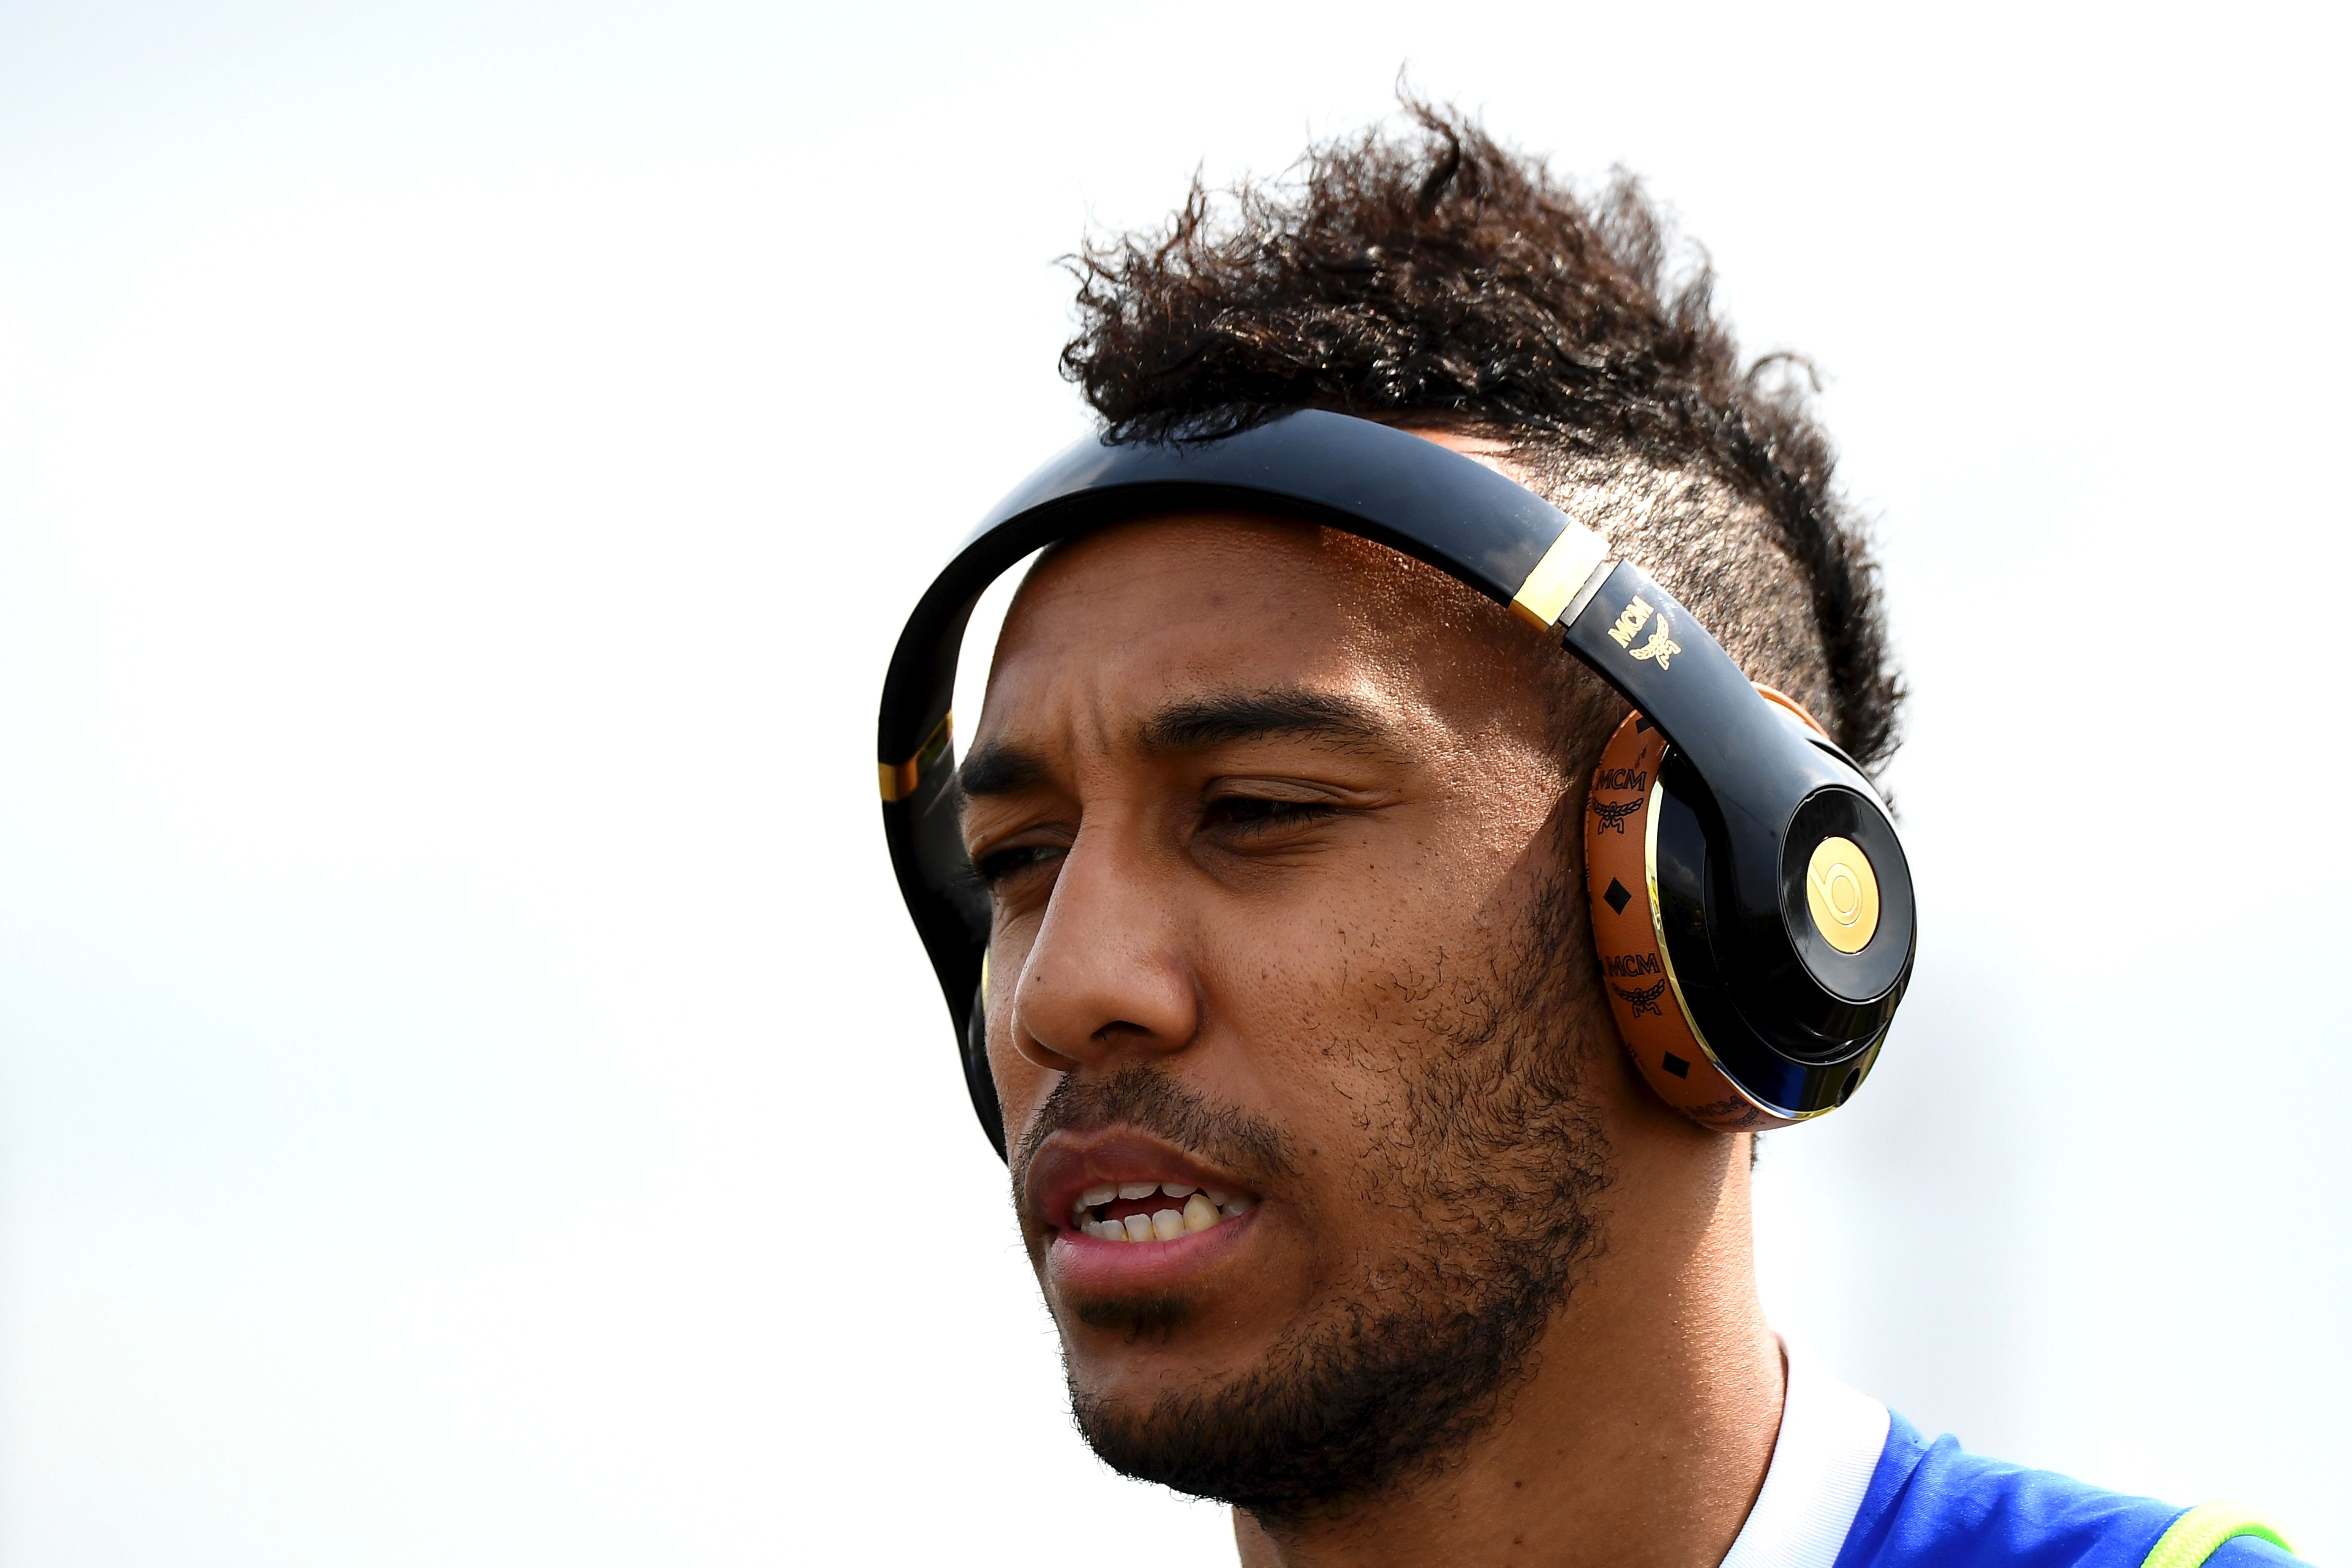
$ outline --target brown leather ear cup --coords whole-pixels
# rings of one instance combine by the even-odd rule
[[[1654,910],[1651,824],[1666,743],[1663,734],[1638,712],[1629,715],[1604,748],[1589,795],[1585,818],[1585,872],[1601,978],[1621,1039],[1646,1081],[1666,1102],[1703,1125],[1724,1131],[1758,1131],[1793,1124],[1793,1119],[1771,1114],[1740,1093],[1717,1065],[1679,994]],[[1794,700],[1760,684],[1758,691],[1820,731],[1818,723]]]
[[[1828,732],[1801,703],[1776,689],[1761,682],[1754,682],[1755,689],[1769,700],[1792,713],[1817,733],[1828,739]]]

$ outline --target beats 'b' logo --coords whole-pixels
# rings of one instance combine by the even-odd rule
[[[1839,952],[1852,954],[1865,947],[1876,931],[1880,914],[1880,894],[1874,872],[1866,856],[1852,839],[1833,836],[1823,839],[1812,851],[1806,873],[1807,903],[1815,927],[1824,940]]]

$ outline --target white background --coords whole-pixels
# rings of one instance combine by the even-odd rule
[[[1223,1560],[1223,1516],[1107,1475],[1067,1431],[1051,1339],[951,1062],[948,1023],[890,887],[872,794],[872,710],[884,653],[920,583],[987,503],[1085,425],[1054,368],[1070,286],[1052,265],[1087,225],[1157,222],[1192,172],[1264,171],[1389,109],[1397,68],[1581,177],[1626,162],[1709,247],[1747,342],[1816,355],[1850,488],[1882,521],[1890,598],[1916,696],[1897,789],[1926,907],[1915,996],[1872,1089],[1843,1116],[1767,1146],[1759,1248],[1773,1312],[1848,1379],[1979,1448],[2185,1502],[2227,1495],[2274,1510],[2317,1559],[2352,1555],[2344,1129],[2346,394],[2344,33],[2340,8],[1210,5],[1020,10],[552,4],[171,7],[0,5],[0,1561],[32,1566]]]

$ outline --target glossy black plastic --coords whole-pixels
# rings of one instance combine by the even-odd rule
[[[1913,924],[1908,875],[1893,828],[1858,770],[1794,730],[1683,607],[1632,564],[1620,564],[1559,634],[1573,652],[1661,727],[1693,782],[1684,800],[1706,849],[1694,914],[1703,925],[1711,1041],[1734,1079],[1766,1103],[1796,1109],[1784,1094],[1812,1094],[1820,1063],[1853,1060],[1881,1041],[1912,961]],[[1493,470],[1413,435],[1331,413],[1297,410],[1216,441],[1162,443],[1082,441],[1040,470],[988,514],[919,600],[897,645],[883,688],[877,758],[894,768],[925,749],[947,715],[963,630],[978,597],[1000,574],[1034,550],[1113,521],[1176,510],[1235,510],[1297,517],[1375,540],[1437,566],[1507,605],[1570,521],[1557,508]],[[947,757],[939,757],[904,799],[884,803],[885,829],[901,887],[950,1010],[973,1108],[1002,1154],[1004,1135],[975,1015],[989,922],[988,902],[963,857]],[[1870,852],[1883,889],[1881,934],[1850,959],[1790,925],[1784,868],[1796,855],[1800,916],[1804,857],[1787,835],[1822,792],[1873,826],[1850,834]]]
[[[1001,572],[1035,549],[1110,521],[1167,509],[1259,510],[1323,521],[1428,561],[1507,605],[1569,521],[1559,510],[1502,475],[1415,436],[1341,415],[1302,409],[1213,442],[1115,444],[1084,439],[1033,475],[982,519],[918,604],[894,653],[884,689],[879,755],[895,763],[909,757],[948,710],[962,629],[979,595]]]
[[[1729,913],[1734,905],[1724,858],[1715,848],[1724,837],[1706,786],[1686,756],[1670,747],[1659,764],[1654,866],[1663,945],[1691,1021],[1727,1075],[1759,1105],[1789,1117],[1803,1117],[1841,1105],[1868,1075],[1907,980],[1908,961],[1890,991],[1869,1006],[1833,1014],[1853,1031],[1843,1037],[1791,1026],[1797,1020],[1784,1015],[1758,1017],[1743,1004],[1732,976],[1741,958]],[[1898,911],[1882,909],[1882,929],[1894,931]]]

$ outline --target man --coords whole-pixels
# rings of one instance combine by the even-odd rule
[[[1244,508],[1174,508],[1082,532],[1041,557],[1008,614],[958,798],[962,845],[989,900],[982,1114],[1001,1114],[1020,1226],[1062,1338],[1075,1415],[1097,1452],[1123,1472],[1232,1503],[1244,1563],[1799,1564],[2288,1563],[2281,1544],[2238,1515],[2175,1510],[1966,1456],[1785,1353],[1761,1315],[1751,1264],[1749,1181],[1755,1135],[1673,1110],[1621,1049],[1581,893],[1587,787],[1626,702],[1509,613],[1430,564],[1346,531]],[[1661,225],[1626,183],[1590,206],[1467,124],[1423,109],[1408,139],[1370,135],[1311,153],[1295,192],[1244,192],[1229,224],[1196,192],[1167,236],[1106,246],[1081,258],[1083,326],[1063,363],[1118,440],[1206,442],[1301,407],[1372,419],[1476,459],[1601,533],[1715,632],[1748,678],[1790,696],[1864,769],[1892,752],[1898,699],[1867,550],[1831,484],[1831,453],[1790,381],[1741,363],[1699,277],[1670,280]]]

